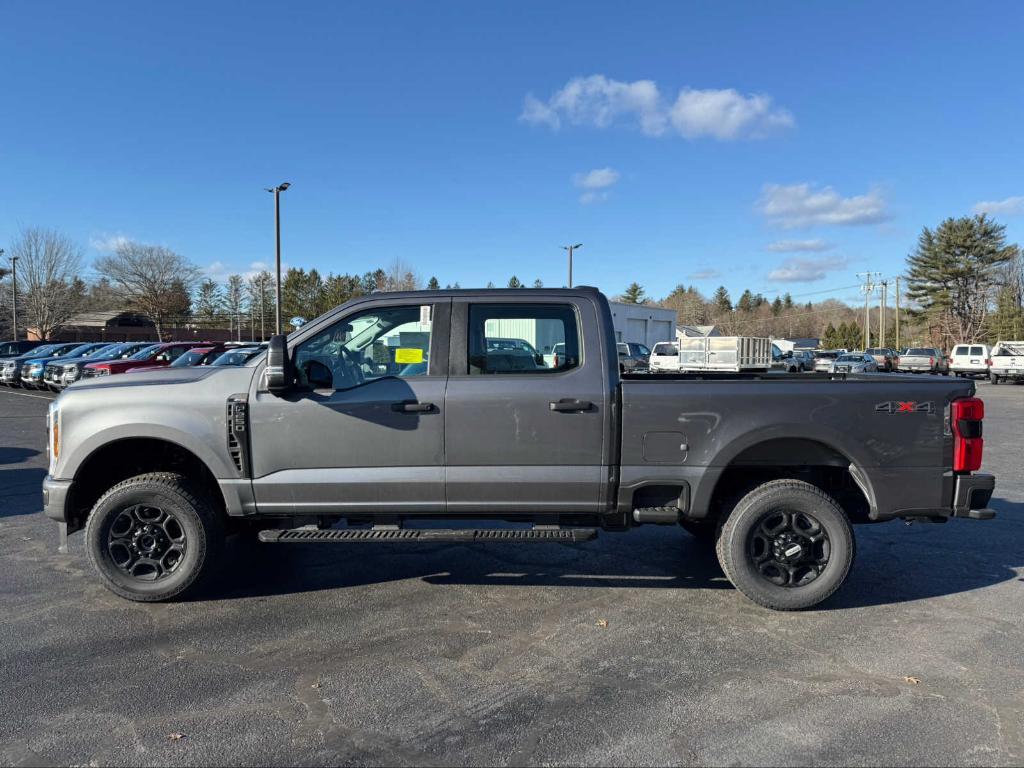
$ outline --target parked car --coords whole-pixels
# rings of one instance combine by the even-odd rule
[[[821,350],[815,353],[814,364],[814,370],[817,372],[830,372],[835,359],[845,352],[845,350]]]
[[[972,343],[955,345],[950,354],[948,362],[950,371],[959,377],[972,377],[976,375],[988,376],[989,362],[991,354],[991,348],[984,344]]]
[[[261,352],[266,349],[266,344],[261,346],[230,349],[223,352],[209,363],[213,366],[238,366],[243,365]],[[425,361],[421,363],[409,364],[419,366],[427,366]],[[400,372],[399,375],[409,375],[408,372]]]
[[[910,347],[898,357],[898,370],[902,372],[939,374],[948,375],[949,369],[947,358],[938,350],[933,348]]]
[[[775,370],[783,370],[792,373],[797,373],[813,369],[813,358],[807,350],[783,350],[775,343],[771,344],[771,368]]]
[[[631,372],[644,372],[648,370],[651,351],[645,345],[633,342],[618,342],[616,346],[620,368],[620,371]]]
[[[992,384],[998,384],[1002,381],[1009,380],[1019,381],[1024,379],[1024,341],[999,341],[993,348],[991,353],[989,371],[990,380]]]
[[[45,344],[32,349],[20,355],[0,360],[0,382],[11,387],[20,386],[20,375],[21,367],[26,361],[39,356],[47,356],[54,353],[65,345],[57,344]]]
[[[46,366],[55,360],[60,359],[75,359],[83,357],[107,345],[103,342],[94,342],[84,343],[76,342],[60,346],[56,351],[45,357],[33,357],[22,363],[20,371],[20,383],[24,388],[46,389],[45,372]]]
[[[83,378],[83,372],[87,366],[93,363],[126,359],[145,347],[152,345],[152,342],[131,342],[113,343],[106,348],[98,350],[87,356],[81,358],[56,361],[47,366],[48,374],[53,367],[52,377],[47,375],[47,383],[54,389],[62,389]]]
[[[890,372],[895,370],[897,356],[894,350],[887,348],[869,348],[865,352],[872,356],[877,364],[878,370],[886,372]]]
[[[198,346],[187,350],[170,363],[170,367],[180,368],[185,367],[192,367],[211,364],[214,360],[225,352],[226,348],[225,344],[209,344],[205,346]],[[164,365],[156,364],[152,365],[145,365],[133,368],[128,372],[135,373],[152,370],[163,369]]]
[[[83,371],[83,378],[93,378],[102,376],[122,374],[139,367],[164,367],[169,365],[180,356],[193,348],[210,342],[178,342],[156,343],[148,345],[126,359],[93,363],[86,366]]]
[[[45,343],[41,341],[18,340],[14,341],[0,342],[0,359],[13,358],[36,349]]]
[[[842,373],[847,374],[877,372],[878,366],[875,357],[865,352],[849,352],[838,356],[833,362],[830,373]]]
[[[66,533],[85,529],[84,550],[102,584],[124,598],[152,603],[184,596],[222,563],[225,532],[238,520],[264,527],[257,537],[269,547],[304,541],[336,546],[369,541],[381,546],[422,542],[576,543],[639,525],[681,525],[715,546],[724,574],[745,596],[769,609],[794,610],[818,604],[842,586],[854,559],[853,521],[987,519],[996,479],[981,472],[983,406],[971,381],[852,376],[841,382],[818,376],[796,380],[707,371],[665,377],[619,373],[609,302],[595,288],[377,293],[357,298],[271,344],[243,365],[168,370],[79,382],[50,405],[47,419],[48,473],[43,483],[44,510]],[[489,370],[485,329],[497,319],[543,327],[548,338],[564,337],[567,354],[558,369]],[[370,365],[387,352],[406,364],[433,348],[426,371],[399,379]],[[532,521],[536,527],[474,528],[470,520]],[[451,518],[453,527],[403,528],[405,519]],[[400,346],[403,325],[414,329],[405,341],[425,346]],[[452,322],[422,325],[429,312]]]
[[[653,372],[664,371],[676,372],[680,370],[680,361],[678,344],[675,342],[658,342],[652,348],[649,358],[649,370]]]
[[[116,345],[112,343],[98,343],[98,346],[83,351],[81,346],[76,354],[70,353],[60,358],[47,362],[44,367],[40,388],[48,388],[54,391],[59,391],[62,387],[63,369],[65,364],[83,361],[91,361]]]

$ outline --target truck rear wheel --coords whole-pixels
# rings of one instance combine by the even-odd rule
[[[222,517],[205,496],[180,474],[159,472],[139,475],[118,483],[101,497],[92,510],[85,528],[86,549],[90,560],[109,589],[120,596],[133,601],[160,602],[183,596],[195,588],[216,561],[225,537]]]
[[[776,610],[799,610],[818,604],[834,593],[846,579],[855,554],[855,545],[852,528],[844,511],[832,497],[809,483],[788,479],[769,482],[757,487],[741,499],[724,522],[717,543],[717,555],[725,575],[741,593],[758,604]]]

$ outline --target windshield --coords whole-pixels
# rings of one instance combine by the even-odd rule
[[[678,355],[678,350],[675,345],[668,343],[660,343],[655,345],[652,354],[660,356],[673,356]]]
[[[85,357],[94,358],[104,356],[110,351],[117,347],[118,345],[109,344],[101,346],[85,355]]]
[[[196,349],[192,349],[184,353],[171,363],[171,367],[188,367],[198,365],[209,350],[201,348]]]
[[[45,345],[26,352],[23,356],[28,357],[45,357],[53,354],[59,347],[59,345]]]
[[[148,360],[155,356],[162,345],[160,344],[154,344],[143,348],[129,357],[128,360],[138,360],[143,361]]]
[[[263,351],[259,348],[245,348],[228,351],[221,355],[214,360],[210,365],[217,366],[238,366],[242,365],[261,351]]]

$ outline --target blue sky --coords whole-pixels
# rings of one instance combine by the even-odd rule
[[[89,261],[118,236],[167,245],[218,275],[245,270],[273,258],[272,199],[262,188],[286,180],[294,186],[283,195],[284,262],[326,271],[361,272],[402,258],[424,276],[468,286],[541,278],[548,286],[565,283],[564,243],[580,242],[575,279],[616,294],[635,278],[656,298],[682,281],[710,293],[716,286],[853,300],[859,270],[897,274],[921,227],[989,205],[1014,241],[1024,240],[1024,3],[510,3],[4,2],[0,74],[0,248],[25,224],[58,227],[83,244]]]

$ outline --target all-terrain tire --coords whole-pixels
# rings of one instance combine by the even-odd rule
[[[784,479],[767,482],[753,489],[737,503],[723,523],[716,545],[716,552],[724,573],[737,589],[754,602],[774,610],[800,610],[816,605],[831,596],[845,581],[855,556],[855,542],[851,525],[847,516],[836,500],[815,486],[799,480]],[[758,547],[764,547],[763,525],[785,514],[805,520],[809,517],[824,533],[828,549],[824,564],[801,565],[802,560],[795,561],[794,570],[807,576],[820,565],[821,571],[808,582],[786,587],[775,583],[764,574],[765,565],[758,566]],[[806,554],[798,554],[799,558],[810,557],[812,549],[823,546],[819,544],[805,544]]]
[[[97,501],[86,523],[85,538],[88,557],[106,587],[119,596],[138,602],[159,602],[184,597],[194,592],[216,564],[225,539],[224,521],[221,513],[203,492],[181,475],[167,472],[155,472],[135,476],[116,484]],[[162,559],[160,566],[148,565]],[[145,558],[140,555],[160,555]]]

